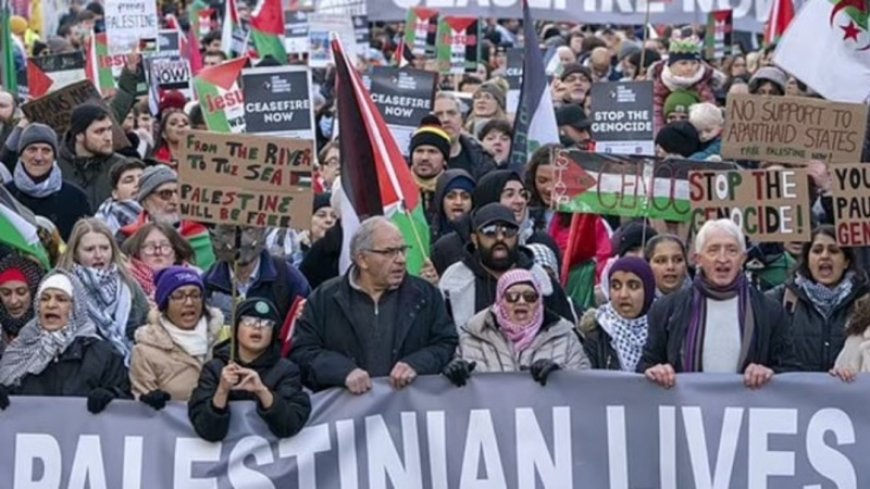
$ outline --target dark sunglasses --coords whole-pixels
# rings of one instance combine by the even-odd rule
[[[519,231],[517,227],[506,225],[492,224],[483,227],[478,230],[479,233],[488,238],[496,238],[499,233],[506,238],[512,238],[517,236]]]
[[[505,300],[509,303],[518,303],[521,297],[526,304],[532,304],[537,302],[539,298],[539,294],[534,291],[525,291],[521,292],[505,292]]]

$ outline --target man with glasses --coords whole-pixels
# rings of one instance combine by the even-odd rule
[[[383,216],[366,219],[351,239],[350,252],[353,264],[347,273],[324,283],[310,295],[294,332],[291,359],[301,367],[304,384],[315,391],[333,387],[344,387],[354,394],[363,394],[372,388],[372,378],[388,376],[392,387],[399,390],[410,384],[419,375],[438,374],[449,362],[457,345],[457,333],[449,318],[442,298],[437,289],[426,281],[406,273],[406,253],[409,248],[398,228]]]
[[[490,203],[478,209],[472,217],[471,243],[466,249],[463,259],[447,268],[440,280],[439,286],[446,300],[455,325],[462,328],[477,312],[493,305],[496,297],[496,283],[503,273],[514,268],[529,269],[538,279],[546,308],[573,323],[575,315],[559,283],[552,279],[540,265],[535,264],[532,253],[519,243],[520,227],[511,209],[499,203]]]
[[[178,176],[176,172],[168,166],[161,164],[146,168],[139,180],[139,188],[136,198],[143,210],[138,217],[135,222],[122,227],[116,236],[116,240],[121,244],[141,227],[150,222],[163,222],[174,226],[189,243],[194,250],[196,266],[204,270],[209,268],[215,261],[212,241],[207,228],[197,222],[181,219],[179,207],[179,195]]]

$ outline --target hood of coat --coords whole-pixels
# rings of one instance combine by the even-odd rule
[[[236,363],[243,367],[252,369],[261,372],[270,369],[276,365],[281,358],[281,346],[279,341],[273,341],[260,356],[250,363],[246,363],[240,360],[237,354],[235,359]],[[214,347],[214,358],[219,359],[225,363],[229,363],[230,357],[230,340],[225,340]]]
[[[156,309],[151,309],[148,314],[148,323],[135,331],[135,343],[149,346],[168,351],[177,348],[170,335],[160,324],[161,313]],[[209,307],[208,312],[210,316],[207,326],[207,330],[209,338],[209,345],[213,344],[220,335],[221,330],[224,325],[224,318],[223,314],[219,309]]]

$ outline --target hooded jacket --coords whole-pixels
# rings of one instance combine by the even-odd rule
[[[74,138],[68,132],[60,145],[57,161],[62,173],[64,180],[74,183],[84,191],[87,197],[87,201],[91,209],[97,209],[102,202],[110,197],[113,189],[109,171],[111,167],[120,162],[125,160],[125,157],[117,153],[87,157],[80,157],[76,155]]]
[[[430,227],[431,242],[434,243],[438,238],[455,230],[454,223],[451,222],[444,212],[443,200],[446,195],[446,190],[450,184],[458,178],[466,178],[475,181],[467,171],[460,169],[453,169],[446,171],[443,175],[439,177],[430,207],[430,213],[427,217]]]
[[[255,401],[257,405],[257,413],[264,421],[272,434],[279,438],[288,438],[299,432],[307,421],[311,412],[310,396],[302,390],[299,368],[289,360],[280,357],[280,345],[274,341],[262,354],[248,365],[237,358],[236,362],[241,366],[256,371],[262,382],[272,393],[274,401],[270,409],[264,409],[255,394],[239,390],[231,390],[227,401]],[[198,384],[192,393],[188,405],[188,413],[191,424],[198,435],[205,440],[215,442],[223,440],[226,436],[229,429],[231,413],[228,405],[223,409],[217,409],[213,404],[212,400],[217,390],[223,369],[229,362],[230,345],[228,341],[216,347],[214,358],[205,365],[200,375]]]
[[[453,169],[461,169],[467,171],[478,182],[482,176],[496,168],[495,161],[477,140],[462,133],[459,137],[459,143],[461,147],[461,152],[457,157],[453,157],[448,160],[448,168]]]

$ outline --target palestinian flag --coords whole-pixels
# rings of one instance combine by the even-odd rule
[[[190,27],[190,31],[200,38],[210,33],[212,26],[212,22],[211,18],[214,10],[201,0],[196,0],[190,5],[188,14],[191,26]]]
[[[772,0],[770,7],[770,11],[766,28],[764,34],[764,44],[769,46],[777,42],[784,33],[796,15],[793,0]]]
[[[463,17],[447,16],[440,19],[436,44],[437,57],[439,69],[442,74],[461,74],[475,71],[480,57],[480,24],[478,18],[470,17]]]
[[[15,249],[24,254],[37,258],[47,269],[51,268],[48,255],[39,238],[36,219],[32,212],[12,197],[4,186],[0,190],[0,243],[4,244]]]
[[[257,55],[261,59],[270,56],[282,64],[287,64],[287,55],[283,40],[285,32],[284,13],[281,0],[261,0],[257,9],[252,13],[251,22],[253,40]]]
[[[221,44],[222,49],[230,58],[243,55],[248,52],[248,36],[242,28],[236,5],[236,0],[226,0],[223,18]]]
[[[405,48],[414,57],[420,56],[425,57],[432,55],[434,53],[438,28],[438,11],[420,7],[415,8],[409,9],[405,25],[404,42],[406,46]]]
[[[350,267],[349,244],[360,222],[371,216],[384,215],[397,225],[411,248],[407,256],[407,269],[412,274],[418,274],[429,254],[429,229],[411,172],[393,137],[360,77],[337,37],[331,41],[336,67],[336,92],[337,114],[341,134],[339,138],[341,149],[341,186],[344,197],[341,212],[342,219],[343,243],[339,269],[343,273]]]
[[[17,86],[18,74],[15,64],[15,60],[12,36],[10,23],[11,15],[10,7],[8,2],[2,2],[0,9],[0,40],[2,51],[2,78],[2,86],[11,93],[15,94],[18,90]]]
[[[509,166],[513,169],[524,169],[531,155],[541,146],[553,143],[559,143],[559,134],[549,85],[541,52],[536,43],[537,35],[534,29],[534,22],[530,15],[528,3],[524,0],[523,5],[525,44],[524,48],[522,81],[518,109],[515,119]]]
[[[730,56],[732,49],[733,17],[733,9],[712,11],[708,14],[708,18],[704,41],[704,52],[706,60],[721,60],[726,56]]]
[[[245,133],[244,104],[244,97],[239,82],[241,72],[247,62],[247,58],[238,58],[202,70],[194,79],[194,88],[209,131],[224,133]]]
[[[76,51],[71,53],[55,54],[33,58],[29,58],[27,65],[27,71],[29,94],[31,98],[39,98],[49,93],[87,78],[85,69],[86,65],[83,51]]]
[[[94,85],[102,95],[106,90],[111,90],[116,88],[115,74],[113,68],[113,63],[117,60],[121,60],[126,57],[122,55],[110,55],[108,50],[106,33],[92,33],[86,45],[86,76]]]

